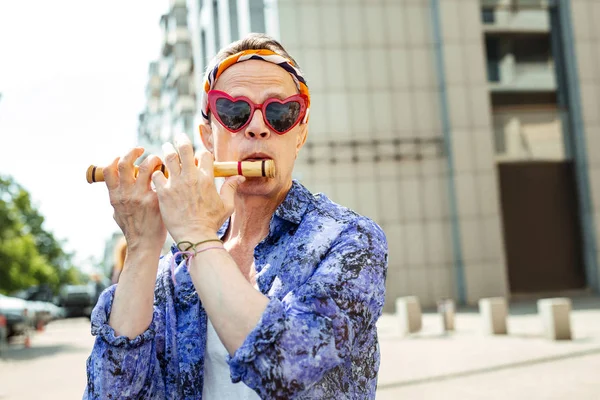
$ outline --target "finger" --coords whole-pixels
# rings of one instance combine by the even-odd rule
[[[212,180],[214,177],[214,159],[213,154],[205,150],[201,150],[198,155],[199,163],[199,168],[200,172]]]
[[[151,180],[154,185],[156,189],[157,194],[160,194],[164,188],[168,181],[164,174],[160,171],[154,171],[151,176]]]
[[[186,173],[190,173],[196,170],[195,166],[194,153],[193,145],[187,135],[183,133],[176,134],[175,142],[179,155],[181,164],[182,172]]]
[[[139,169],[138,176],[136,180],[136,183],[140,182],[140,184],[146,186],[149,190],[151,187],[151,176],[154,171],[160,166],[162,162],[158,156],[154,155],[150,155],[140,164]]]
[[[140,147],[136,147],[129,151],[118,163],[119,181],[132,184],[135,180],[134,162],[144,153],[144,149]]]
[[[109,190],[115,190],[119,185],[119,175],[117,170],[117,166],[120,159],[118,156],[109,166],[103,168],[103,172],[105,180],[106,185]]]
[[[171,176],[178,175],[182,172],[181,171],[180,158],[174,146],[169,142],[163,144],[162,148],[164,153],[165,164]]]
[[[227,211],[230,215],[234,209],[235,195],[238,188],[240,184],[244,182],[247,179],[243,176],[233,176],[227,178],[222,186],[220,190],[220,196]]]

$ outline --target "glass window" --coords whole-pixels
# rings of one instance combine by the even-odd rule
[[[213,0],[213,16],[214,26],[215,44],[215,48],[217,52],[220,50],[220,28],[219,19],[218,2],[217,0]]]
[[[483,24],[493,24],[495,21],[495,9],[493,8],[483,8],[481,12],[482,20]]]
[[[207,47],[206,37],[206,33],[204,29],[203,30],[202,28],[200,37],[202,56],[202,64],[203,64],[200,69],[200,70],[204,70],[205,69],[208,62]]]
[[[500,82],[500,67],[499,44],[499,40],[494,37],[487,37],[485,42],[486,46],[487,72],[488,82]]]
[[[173,10],[174,19],[175,19],[176,26],[187,26],[187,9],[184,7],[175,7]]]
[[[174,52],[175,58],[180,59],[189,59],[191,56],[191,50],[189,44],[184,42],[177,42],[174,46]]]
[[[551,53],[550,38],[545,35],[543,36],[534,36],[530,37],[524,36],[519,38],[513,42],[513,49],[517,65],[518,64],[547,64],[551,58]]]
[[[524,106],[535,107],[551,105],[555,105],[557,102],[557,96],[556,92],[499,92],[492,94],[491,99],[492,108],[497,108],[509,106],[520,105]]]
[[[238,15],[237,8],[237,0],[229,0],[230,23],[231,36],[231,40],[234,41],[239,39]]]
[[[265,26],[264,5],[263,0],[249,0],[250,16],[250,27],[252,32],[258,32],[265,33]]]
[[[184,95],[191,94],[190,87],[190,81],[188,77],[184,75],[179,77],[179,79],[177,79],[176,84],[177,90],[179,95]]]

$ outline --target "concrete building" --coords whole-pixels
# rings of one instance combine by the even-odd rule
[[[195,132],[193,119],[196,112],[196,105],[192,51],[188,23],[188,12],[185,0],[171,0],[164,15],[160,19],[162,36],[157,59],[149,63],[148,80],[146,88],[146,94],[147,102],[143,111],[139,116],[138,135],[138,143],[146,149],[146,154],[162,154],[161,145],[167,141],[172,141],[174,133],[187,132],[192,138]]]
[[[114,232],[110,238],[106,240],[105,246],[104,253],[101,263],[102,273],[106,278],[110,279],[112,275],[113,268],[115,264],[115,250],[118,243],[122,238],[123,236],[121,232]]]
[[[599,292],[600,198],[600,29],[593,16],[600,16],[600,2],[591,0],[207,0],[187,2],[195,87],[199,89],[207,62],[220,47],[253,31],[265,32],[279,39],[304,69],[312,97],[309,139],[297,162],[295,174],[307,187],[376,220],[386,232],[390,249],[386,310],[391,310],[397,296],[417,295],[426,307],[445,297],[472,304],[482,297],[536,295],[573,290]],[[196,110],[191,132],[196,143],[200,111]]]
[[[138,117],[138,130],[137,141],[139,145],[145,148],[145,153],[140,160],[151,154],[162,155],[162,144],[168,141],[172,142],[175,134],[183,131],[195,140],[197,135],[194,122],[194,116],[196,112],[196,91],[194,83],[194,74],[190,32],[188,26],[188,11],[185,0],[170,0],[166,5],[165,12],[159,19],[161,30],[161,43],[157,43],[157,58],[149,63],[148,74],[148,82],[146,86],[146,103]],[[116,232],[106,240],[104,256],[102,262],[106,276],[110,278],[114,259],[114,248],[122,233]],[[163,248],[163,253],[168,252],[171,241],[167,241]]]

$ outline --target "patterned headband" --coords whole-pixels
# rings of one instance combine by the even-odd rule
[[[248,50],[237,53],[228,57],[216,65],[212,70],[207,73],[204,83],[204,91],[201,100],[201,112],[205,121],[208,122],[208,92],[214,88],[216,81],[225,70],[236,63],[251,60],[261,60],[273,63],[285,69],[292,77],[300,93],[306,95],[308,99],[307,107],[310,107],[310,96],[306,82],[301,73],[293,64],[290,60],[270,50],[263,49],[259,50]]]

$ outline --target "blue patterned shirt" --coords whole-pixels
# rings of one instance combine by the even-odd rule
[[[235,353],[227,358],[232,382],[242,382],[254,390],[264,399],[374,399],[380,359],[376,322],[381,314],[384,301],[387,263],[387,244],[384,232],[371,220],[333,202],[322,194],[313,195],[295,180],[289,192],[272,217],[268,235],[254,249],[257,286],[270,300],[258,323]],[[174,286],[169,266],[172,253],[161,258],[155,291],[153,319],[148,329],[134,339],[116,335],[108,323],[115,287],[111,287],[102,294],[92,316],[92,332],[96,337],[95,345],[87,362],[87,387],[83,399],[202,399],[204,358],[206,344],[207,316],[186,267],[178,258]],[[228,222],[218,231],[221,238],[227,228]]]

